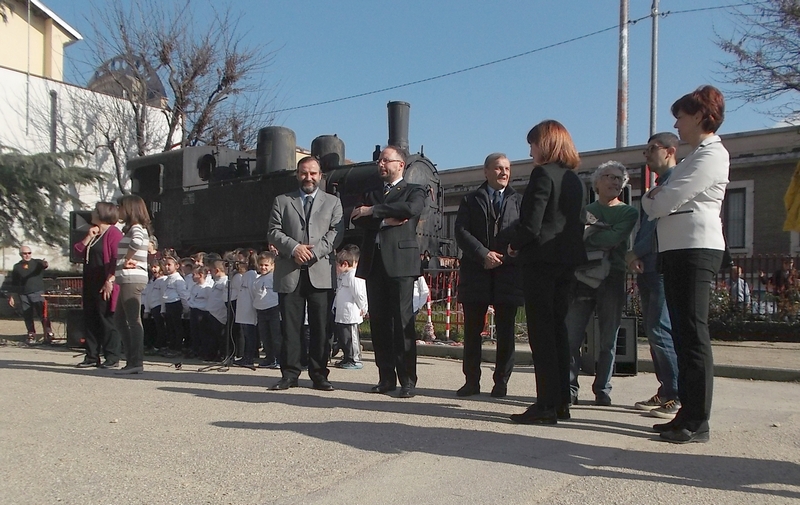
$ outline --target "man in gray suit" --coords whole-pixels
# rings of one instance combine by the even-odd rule
[[[280,358],[282,378],[271,389],[282,390],[297,386],[301,368],[300,364],[302,329],[305,311],[307,306],[310,332],[308,372],[315,389],[332,392],[333,387],[327,378],[329,373],[327,366],[329,352],[326,334],[326,321],[330,310],[329,295],[335,285],[335,249],[343,237],[342,205],[338,198],[319,189],[321,171],[318,159],[308,156],[298,162],[297,177],[301,189],[277,197],[273,203],[268,226],[269,241],[278,251],[274,273],[274,289],[279,295],[282,319],[284,323],[283,344]]]

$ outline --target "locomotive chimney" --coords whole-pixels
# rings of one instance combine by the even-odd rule
[[[387,104],[388,112],[388,123],[389,135],[388,144],[397,146],[408,151],[409,147],[408,133],[409,127],[409,121],[410,103],[399,101],[392,101]]]

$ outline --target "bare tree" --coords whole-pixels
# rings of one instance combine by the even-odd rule
[[[195,19],[196,2],[163,2],[155,0],[133,0],[129,2],[96,3],[91,20],[95,38],[91,42],[98,69],[90,83],[90,88],[123,98],[126,112],[107,107],[102,114],[95,108],[90,128],[103,142],[83,142],[82,148],[87,152],[108,151],[114,163],[120,190],[125,192],[125,164],[128,158],[142,156],[156,150],[166,151],[179,147],[209,144],[244,150],[255,147],[258,129],[272,123],[276,85],[271,83],[266,74],[275,54],[263,47],[248,46],[243,39],[247,34],[235,20],[244,18],[241,12],[224,7],[205,20]],[[154,124],[158,125],[159,131],[153,132]]]
[[[736,8],[737,20],[734,32],[729,38],[718,36],[718,46],[733,58],[722,63],[724,79],[737,88],[728,95],[750,102],[767,102],[781,97],[788,98],[787,102],[770,110],[770,114],[781,120],[794,121],[800,119],[800,68],[800,0],[748,0],[749,6],[744,9]]]

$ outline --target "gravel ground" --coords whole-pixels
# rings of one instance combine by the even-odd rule
[[[279,393],[265,389],[279,378],[279,371],[237,369],[198,373],[199,363],[185,363],[179,371],[168,361],[148,361],[142,375],[120,377],[107,370],[73,368],[80,359],[63,347],[26,347],[11,341],[0,347],[0,504],[471,504],[587,504],[733,504],[800,503],[800,384],[716,379],[711,443],[678,446],[659,442],[649,427],[656,421],[629,406],[652,395],[656,383],[652,374],[614,378],[613,407],[580,405],[572,409],[573,421],[542,427],[514,425],[507,415],[523,410],[532,400],[534,376],[530,367],[519,367],[512,376],[507,399],[491,399],[487,393],[464,399],[452,393],[464,382],[458,360],[420,357],[418,397],[408,400],[364,393],[378,379],[371,353],[366,353],[364,370],[331,370],[335,392],[313,391],[306,375],[298,388]],[[491,364],[483,365],[483,388],[490,390]],[[583,377],[582,400],[590,397],[590,378]]]

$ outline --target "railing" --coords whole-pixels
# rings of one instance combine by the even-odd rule
[[[712,291],[710,307],[711,317],[720,319],[735,318],[757,321],[793,321],[800,320],[800,276],[795,272],[790,275],[785,288],[777,289],[772,277],[781,269],[785,255],[758,255],[752,256],[734,255],[734,266],[742,269],[741,278],[745,280],[750,294],[749,302],[739,302],[731,299],[731,269],[725,269],[717,275]],[[425,277],[431,291],[432,321],[436,335],[442,335],[446,327],[446,310],[448,287],[450,288],[450,330],[456,337],[463,334],[463,311],[457,302],[458,290],[458,270],[453,268],[425,270]],[[626,303],[622,313],[626,316],[641,318],[639,296],[635,273],[626,275]],[[426,310],[421,310],[416,321],[424,323],[427,318]],[[518,322],[524,327],[525,319],[524,310],[518,313]],[[800,258],[794,257],[795,265],[800,263]]]

